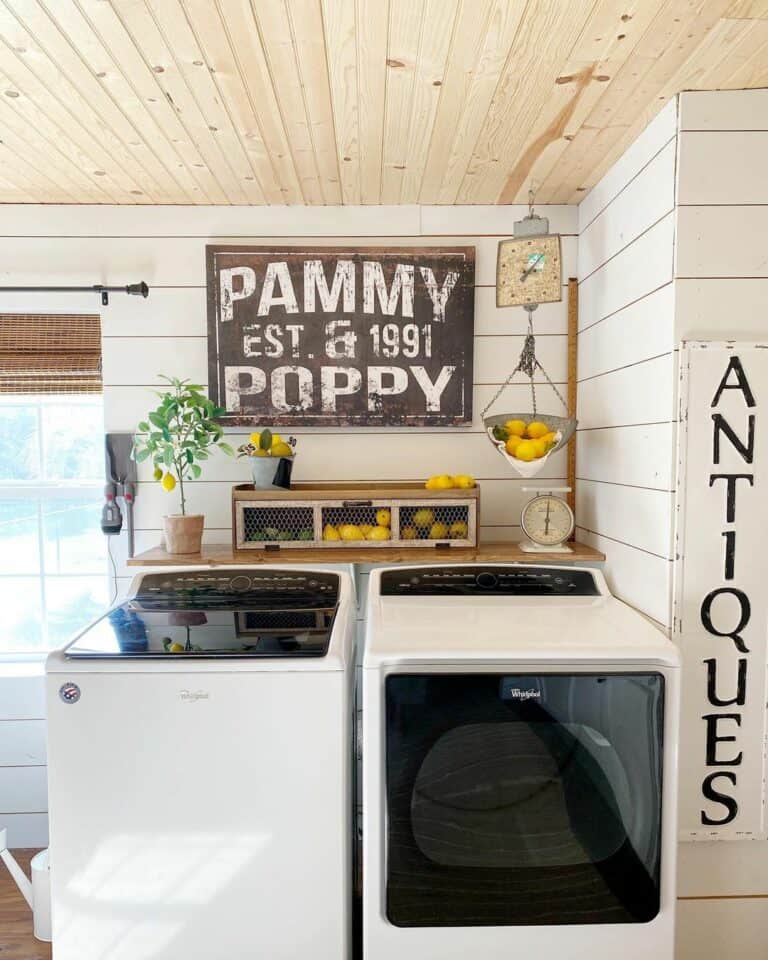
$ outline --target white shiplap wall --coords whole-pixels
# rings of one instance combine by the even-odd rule
[[[668,630],[671,622],[677,416],[678,345],[682,339],[763,339],[768,331],[768,265],[764,240],[768,230],[768,91],[687,92],[669,104],[581,204],[579,214],[580,331],[579,336],[579,432],[577,438],[577,503],[580,538],[599,546],[607,555],[606,574],[615,592]],[[679,855],[679,909],[678,960],[765,960],[768,937],[768,852],[760,842],[682,843]]]
[[[768,260],[765,241],[768,227],[768,90],[683,93],[679,99],[679,116],[675,294],[675,343],[685,339],[764,340],[768,331]],[[679,892],[683,898],[680,915],[679,952],[681,960],[721,960],[725,957],[737,957],[741,960],[763,960],[768,954],[768,843],[738,842],[681,844],[679,862]]]
[[[0,312],[99,312],[102,318],[105,419],[108,431],[131,431],[154,402],[159,372],[207,381],[207,359],[204,250],[206,243],[295,243],[406,246],[469,244],[476,246],[476,267],[474,423],[470,429],[429,430],[405,429],[305,429],[293,431],[300,441],[295,480],[417,480],[438,472],[473,473],[482,485],[482,538],[517,539],[522,485],[481,432],[480,410],[516,363],[525,330],[524,312],[495,308],[495,268],[497,239],[511,235],[513,222],[528,212],[524,207],[439,207],[245,208],[1,206],[0,211],[0,285],[149,283],[149,299],[113,295],[107,309],[92,295],[0,294]],[[46,841],[44,735],[41,676],[5,676],[0,666],[0,822],[8,824],[13,845],[40,845]],[[230,487],[249,478],[247,464],[217,455],[209,464],[200,482],[189,484],[190,509],[206,513],[208,540],[227,541],[230,535]],[[553,379],[562,386],[566,378],[566,302],[543,306],[535,315],[540,357]],[[137,551],[158,544],[162,514],[176,509],[174,500],[149,478],[149,470],[142,465],[136,503]],[[552,228],[563,234],[564,278],[577,275],[577,219],[575,207],[546,207]],[[526,387],[513,387],[498,410],[526,408],[530,397]],[[121,590],[130,582],[124,535],[115,543]],[[561,482],[566,477],[563,454],[551,460],[545,475]],[[553,394],[550,412],[561,412]],[[231,432],[235,441],[246,432]],[[538,395],[543,407],[546,388]]]
[[[579,206],[579,309],[577,477],[576,504],[579,537],[607,553],[606,574],[615,593],[666,629],[670,623],[674,438],[673,388],[675,379],[674,296],[673,278],[677,141],[676,103],[672,100]]]

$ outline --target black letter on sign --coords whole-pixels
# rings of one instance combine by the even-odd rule
[[[722,536],[726,539],[725,562],[725,571],[724,580],[734,580],[735,554],[736,531],[723,531]]]
[[[712,418],[714,424],[713,439],[713,463],[720,464],[720,432],[724,433],[733,446],[745,461],[750,464],[753,462],[754,456],[755,424],[755,414],[750,414],[748,418],[748,438],[745,446],[728,422],[720,413],[713,413]]]
[[[718,778],[725,778],[735,787],[737,783],[736,774],[731,772],[718,772],[707,775],[702,784],[702,793],[705,798],[721,804],[729,811],[724,818],[718,820],[709,817],[705,811],[701,810],[701,824],[722,826],[731,822],[736,818],[738,811],[738,804],[735,798],[719,792],[714,788],[713,783]]]
[[[743,753],[739,752],[736,758],[725,760],[718,760],[716,756],[718,742],[736,742],[736,736],[719,736],[717,732],[718,722],[722,720],[734,720],[739,728],[741,724],[741,715],[733,712],[728,714],[712,714],[701,716],[707,723],[706,744],[706,766],[733,766],[742,764]]]
[[[710,634],[720,637],[731,637],[738,651],[744,653],[750,653],[739,633],[748,625],[751,615],[751,607],[749,599],[744,592],[736,588],[723,587],[711,591],[704,599],[701,609],[701,618],[703,626]],[[731,631],[719,631],[714,627],[711,617],[711,609],[714,601],[720,594],[729,594],[734,596],[738,599],[741,609],[739,623]]]
[[[707,665],[707,694],[709,702],[714,706],[744,705],[746,698],[747,658],[739,658],[738,665],[737,690],[735,696],[731,699],[722,699],[717,696],[716,688],[717,670],[717,660],[713,658],[702,661]]]
[[[748,481],[750,486],[754,486],[754,475],[722,474],[711,474],[709,480],[709,486],[713,488],[715,480],[725,479],[727,483],[726,514],[726,522],[731,523],[735,522],[736,491],[736,482],[740,479],[744,479]]]
[[[728,366],[715,394],[711,407],[716,407],[724,389],[741,389],[748,407],[754,407],[756,404],[740,360],[738,356],[732,356],[729,362]],[[729,376],[733,370],[736,374],[737,383],[727,384]]]

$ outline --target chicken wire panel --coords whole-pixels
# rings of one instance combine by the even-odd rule
[[[392,540],[392,511],[388,503],[372,503],[363,504],[345,503],[321,506],[321,522],[323,543],[377,542],[384,543]]]
[[[425,542],[449,542],[464,546],[474,545],[474,517],[469,503],[464,503],[399,505],[399,541],[405,544],[419,544]]]
[[[241,527],[239,539],[242,544],[277,543],[294,543],[306,545],[315,539],[314,518],[314,510],[312,506],[289,505],[268,505],[242,505],[241,510]]]

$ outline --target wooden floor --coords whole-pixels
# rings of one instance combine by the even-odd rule
[[[36,940],[33,934],[32,914],[24,899],[14,883],[4,865],[0,864],[0,960],[51,960],[51,948],[49,944]],[[14,850],[13,854],[28,874],[29,862],[37,850]]]

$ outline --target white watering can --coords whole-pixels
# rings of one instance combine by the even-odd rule
[[[4,862],[14,881],[33,912],[33,929],[35,937],[42,941],[51,942],[50,868],[49,849],[43,850],[31,859],[31,881],[7,848],[7,828],[0,828],[0,858]]]

